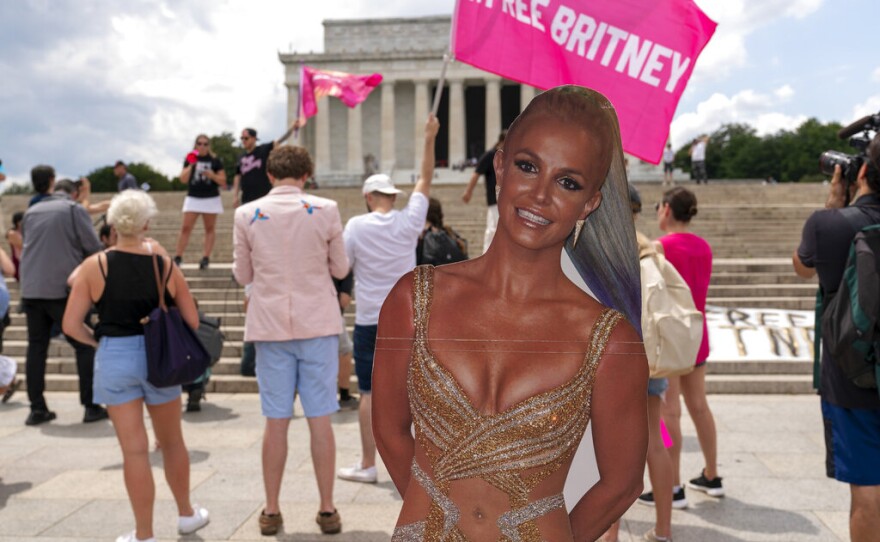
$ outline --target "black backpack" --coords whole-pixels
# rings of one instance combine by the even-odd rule
[[[848,379],[860,388],[873,389],[880,387],[880,223],[862,227],[852,240],[846,265],[839,289],[824,306],[821,319],[821,335],[824,346]],[[858,227],[851,216],[845,215],[848,220]]]
[[[419,265],[424,264],[430,264],[435,266],[462,261],[468,259],[466,254],[459,245],[460,238],[454,231],[450,234],[448,229],[434,228],[427,228],[424,233],[417,250],[417,262]]]

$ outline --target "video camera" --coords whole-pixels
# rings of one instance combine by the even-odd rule
[[[859,171],[866,158],[866,150],[871,141],[870,132],[880,130],[880,112],[866,116],[841,129],[837,134],[840,139],[849,138],[849,145],[858,151],[854,154],[847,154],[839,151],[831,150],[825,151],[820,155],[819,162],[821,173],[832,176],[836,165],[840,165],[847,194],[849,194],[849,188],[856,180]]]

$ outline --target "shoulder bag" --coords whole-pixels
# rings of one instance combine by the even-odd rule
[[[159,306],[143,319],[148,372],[147,379],[155,387],[170,387],[193,382],[203,374],[210,365],[210,356],[196,334],[183,319],[177,307],[168,307],[165,302],[165,294],[166,284],[171,272],[171,264],[166,265],[165,272],[160,275],[157,255],[153,255],[153,265],[159,299]]]

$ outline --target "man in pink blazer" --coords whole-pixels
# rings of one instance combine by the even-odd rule
[[[350,269],[344,246],[340,215],[335,201],[306,194],[302,188],[313,172],[312,160],[304,148],[284,145],[272,151],[268,160],[268,175],[274,187],[267,195],[237,208],[234,223],[234,275],[239,284],[251,284],[244,339],[255,343],[256,369],[263,415],[266,419],[262,458],[266,501],[259,523],[262,535],[275,535],[282,524],[279,497],[287,453],[287,432],[293,412],[294,395],[298,392],[310,430],[312,457],[320,498],[317,522],[325,534],[341,532],[341,521],[333,503],[335,443],[329,415],[339,410],[336,396],[338,336],[342,330],[335,288],[331,277],[344,278]]]

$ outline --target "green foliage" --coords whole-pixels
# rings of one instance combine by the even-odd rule
[[[6,182],[3,190],[3,194],[10,195],[27,195],[34,194],[33,188],[30,182],[26,183],[18,183]]]
[[[711,134],[706,153],[706,164],[709,177],[721,179],[738,179],[742,178],[763,179],[771,176],[780,181],[799,182],[821,181],[825,178],[818,170],[819,155],[826,150],[839,150],[849,153],[853,152],[846,141],[837,138],[837,132],[842,126],[838,123],[822,123],[815,119],[809,119],[793,131],[783,131],[759,137],[752,126],[736,123],[724,125]],[[689,143],[676,151],[675,166],[690,172]]]
[[[222,162],[226,173],[227,183],[230,187],[232,184],[237,160],[244,152],[243,148],[237,144],[235,138],[231,132],[224,132],[219,135],[210,137],[210,141],[211,149]]]
[[[149,183],[151,191],[166,191],[185,190],[186,186],[178,182],[174,182],[166,176],[159,172],[149,165],[144,163],[132,163],[128,165],[128,170],[137,180],[138,184]],[[91,183],[92,192],[117,192],[118,180],[113,171],[113,165],[108,165],[94,170],[86,175]]]

